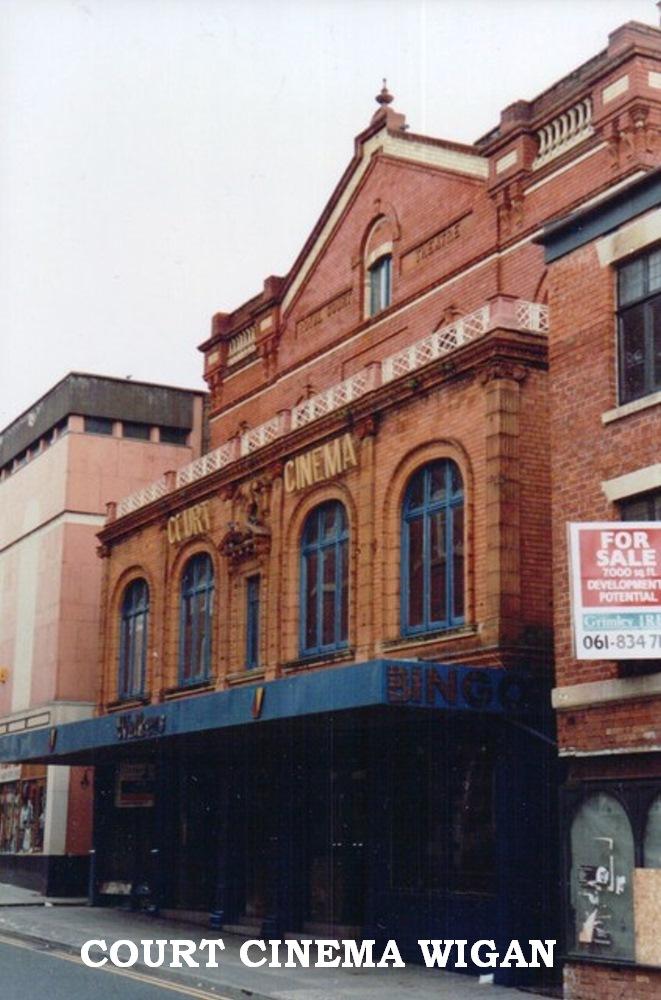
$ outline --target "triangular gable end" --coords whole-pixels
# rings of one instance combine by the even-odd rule
[[[462,176],[478,182],[487,180],[489,171],[488,160],[475,152],[473,147],[431,138],[406,132],[405,117],[389,108],[381,108],[375,115],[369,127],[356,137],[354,155],[323,211],[288,275],[281,305],[282,315],[288,312],[318,259],[371,168],[377,155]]]

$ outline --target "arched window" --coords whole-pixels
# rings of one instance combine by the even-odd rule
[[[341,648],[347,644],[348,632],[348,544],[349,534],[345,508],[338,501],[331,501],[316,508],[309,514],[305,522],[302,539],[301,558],[301,615],[300,638],[301,652],[306,655],[330,651]]]
[[[126,587],[122,600],[120,616],[120,637],[118,695],[119,699],[128,699],[142,696],[144,692],[148,630],[149,600],[149,589],[145,579],[136,579]]]
[[[183,686],[200,682],[209,676],[211,659],[214,580],[213,566],[210,556],[206,553],[201,553],[192,557],[186,565],[182,580],[180,613],[179,664],[179,684]]]
[[[456,464],[448,459],[431,463],[418,470],[410,481],[405,494],[402,515],[402,556],[401,605],[402,631],[408,634],[456,626],[464,622],[464,500],[461,474]]]
[[[386,254],[373,263],[369,269],[369,315],[374,316],[387,308],[391,304],[392,290],[392,258],[390,254]]]

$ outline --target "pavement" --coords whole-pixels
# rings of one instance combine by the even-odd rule
[[[400,1000],[404,996],[409,1000],[522,1000],[529,995],[515,988],[496,986],[469,976],[409,964],[404,968],[365,969],[301,968],[249,968],[240,961],[239,949],[245,939],[237,935],[203,929],[199,925],[187,924],[114,908],[91,908],[85,905],[61,905],[62,901],[50,900],[28,890],[0,884],[0,938],[28,941],[44,949],[79,955],[82,944],[92,938],[106,940],[108,948],[116,940],[185,939],[198,943],[203,939],[222,937],[226,949],[219,953],[219,968],[148,969],[140,964],[133,968],[168,981],[189,984],[191,989],[204,990],[237,1000],[324,1000]],[[208,950],[201,953],[200,961],[205,961]]]

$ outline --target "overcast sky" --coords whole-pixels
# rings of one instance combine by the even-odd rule
[[[70,369],[200,387],[201,357],[195,347],[207,336],[212,313],[232,309],[261,289],[264,276],[287,272],[352,154],[353,137],[368,124],[383,75],[413,131],[470,143],[497,123],[501,109],[518,98],[530,98],[607,45],[607,33],[627,20],[659,23],[654,0],[241,0],[0,0],[0,427],[6,425]]]

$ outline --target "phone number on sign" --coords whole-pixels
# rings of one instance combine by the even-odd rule
[[[661,633],[645,633],[641,634],[623,633],[608,634],[594,633],[582,636],[582,647],[587,650],[620,651],[637,649],[642,650],[658,650],[661,656]]]

